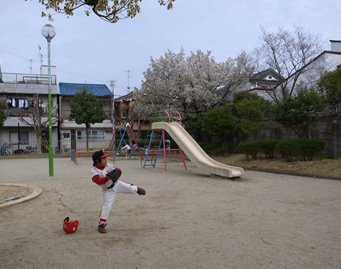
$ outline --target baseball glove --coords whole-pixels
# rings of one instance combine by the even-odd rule
[[[120,177],[122,173],[121,169],[119,168],[115,168],[115,169],[106,174],[106,176],[110,178],[112,180],[112,184],[107,188],[109,189],[113,188],[117,181]]]

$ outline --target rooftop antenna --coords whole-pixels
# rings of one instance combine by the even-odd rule
[[[118,81],[114,80],[111,80],[106,82],[110,82],[110,86],[112,87],[112,107],[113,111],[112,116],[113,127],[113,131],[114,133],[115,125],[115,100],[114,102],[115,98],[115,83]],[[115,138],[114,139],[115,141]]]
[[[1,70],[1,63],[0,66],[0,82],[3,82],[2,78],[3,78]]]
[[[127,72],[128,78],[128,86],[126,91],[127,91],[128,94],[130,91],[129,80],[130,76],[129,73],[133,71],[130,70],[123,70]]]
[[[109,83],[110,81],[110,85],[112,88],[113,97],[116,98],[114,97],[115,83],[118,81],[114,80],[110,80]]]
[[[32,60],[33,62],[32,58],[30,61],[30,65],[31,75],[32,73],[32,68],[33,70],[32,65]]]
[[[43,54],[41,52],[41,48],[39,44],[38,45],[39,49],[40,61],[41,66],[43,63]]]

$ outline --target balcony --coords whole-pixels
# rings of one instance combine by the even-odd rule
[[[14,83],[16,84],[20,83],[25,84],[43,84],[47,85],[48,83],[48,75],[34,74],[11,73],[2,73],[0,83]],[[56,76],[57,75],[51,75],[51,85],[57,85]]]
[[[22,116],[23,117],[32,115],[32,110],[35,108],[31,107],[27,107],[29,108],[9,108],[7,111],[6,115],[9,117],[18,117]],[[39,111],[39,115],[47,117],[48,115],[48,109],[46,108],[41,108],[40,106]],[[53,111],[52,109],[52,116],[55,117],[57,116],[57,112],[55,108]]]

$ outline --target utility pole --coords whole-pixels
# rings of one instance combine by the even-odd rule
[[[114,102],[115,98],[115,83],[118,81],[114,80],[110,80],[109,83],[110,81],[110,85],[112,88],[112,112],[113,110],[112,114],[113,130],[114,133],[115,125],[115,100]]]

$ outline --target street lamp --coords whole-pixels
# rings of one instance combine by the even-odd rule
[[[53,38],[56,34],[55,28],[51,25],[49,24],[45,24],[47,25],[44,25],[41,31],[43,36],[46,38],[48,45],[48,93],[49,123],[49,176],[53,176],[53,155],[52,136],[52,119],[51,112],[52,108],[51,103],[51,74],[50,53],[50,43]]]

